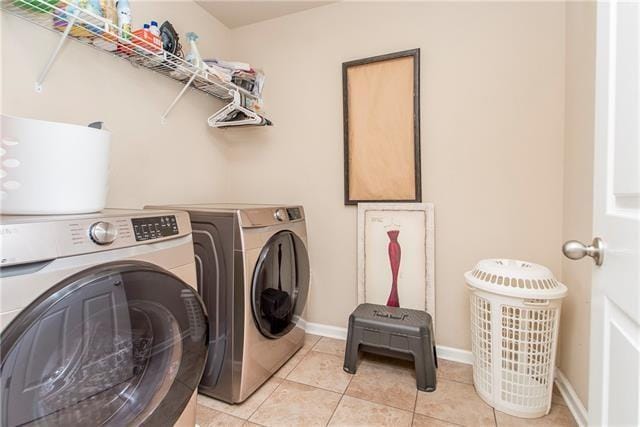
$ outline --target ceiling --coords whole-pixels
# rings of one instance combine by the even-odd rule
[[[264,0],[260,1],[252,0],[228,0],[224,1],[212,0],[199,0],[198,3],[208,12],[229,28],[234,28],[294,13],[314,8],[336,2],[334,1],[308,1],[304,0],[290,1],[276,1]]]

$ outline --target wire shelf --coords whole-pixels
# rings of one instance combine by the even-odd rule
[[[132,33],[121,30],[110,20],[95,14],[74,4],[69,0],[0,0],[0,9],[47,29],[121,59],[126,60],[136,66],[149,69],[186,85],[163,117],[168,113],[189,86],[222,100],[233,100],[235,92],[243,97],[256,100],[257,96],[232,82],[223,80],[218,76],[196,67],[184,59],[153,45]],[[42,74],[42,80],[57,53],[57,50]]]

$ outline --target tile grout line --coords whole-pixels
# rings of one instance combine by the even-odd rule
[[[288,378],[291,374],[311,352],[325,354],[339,357],[341,356],[335,354],[316,350],[315,349],[322,339],[321,337],[301,358],[291,370],[284,378],[279,378],[281,381],[256,408],[244,421],[253,423],[254,422],[249,420],[280,387],[284,381],[294,382],[295,383],[312,387],[341,395],[341,397],[329,420],[329,423],[338,407],[344,396],[348,396],[347,391],[356,374],[349,375],[349,380],[342,393],[319,386],[312,386],[308,384],[290,379]],[[415,418],[418,396],[420,391],[417,391],[412,410],[412,425]],[[468,383],[449,378],[443,376],[441,379],[465,385],[474,385]],[[454,424],[456,423],[432,416],[426,415],[426,417]],[[366,402],[377,404],[381,403],[362,398],[349,396]],[[386,404],[382,404],[384,406],[388,406],[393,409],[408,411],[403,408],[399,408]],[[494,425],[497,426],[496,414],[494,409]],[[270,378],[278,378],[273,376]],[[241,419],[243,418],[235,417]]]
[[[343,392],[336,406],[333,410],[331,415],[329,418],[329,419],[325,425],[326,426],[328,426],[333,418],[337,410],[345,395]]]
[[[321,338],[312,346],[310,350],[303,354],[300,360],[291,370],[284,378],[278,378],[273,375],[266,381],[276,378],[280,379],[280,382],[267,396],[256,408],[249,416],[245,421],[248,422],[254,422],[249,420],[262,406],[277,390],[281,386],[284,381],[287,381],[287,378],[293,371],[312,350],[313,347],[319,342]],[[259,424],[258,422],[254,424]],[[278,368],[281,369],[282,367]]]
[[[320,340],[320,338],[307,352],[303,354],[299,361],[298,361],[284,378],[282,378],[283,380],[288,379],[289,376],[299,365],[307,356],[309,354],[313,351],[313,347],[315,347]],[[298,354],[297,353],[292,356],[293,357]],[[302,350],[301,348],[299,351]],[[282,368],[283,367],[279,368],[282,369]]]
[[[283,380],[288,379],[289,375],[293,372],[307,355],[309,353],[305,353],[300,359],[293,367],[284,377]]]
[[[311,349],[310,352],[312,351],[316,353],[325,354],[334,356],[342,358],[344,358],[344,354],[336,354],[332,352],[320,350],[316,350],[315,348],[313,349]]]
[[[393,409],[398,411],[407,412],[405,413],[410,413],[412,412],[406,409],[403,409],[391,406],[377,402],[371,401],[367,399],[361,397],[357,397],[348,395],[343,395],[352,399],[354,399],[367,403]]]
[[[464,427],[466,427],[463,425],[453,421],[441,418],[431,415],[426,415],[418,412],[414,412],[414,414],[420,415],[420,416],[428,418],[433,419],[440,421],[457,426]]]
[[[345,355],[340,355],[330,352],[321,351],[316,349],[322,340],[321,336],[305,353],[303,353],[301,358],[284,378],[280,378],[273,376],[270,378],[279,378],[279,382],[270,393],[268,393],[265,397],[249,415],[244,419],[232,414],[227,414],[233,417],[244,421],[247,423],[253,423],[251,419],[259,410],[282,385],[284,381],[289,381],[309,386],[309,384],[302,383],[288,378],[291,374],[302,362],[308,356],[313,352],[330,355],[339,358],[343,359]],[[349,375],[349,380],[345,386],[344,390],[340,394],[340,398],[329,419],[329,423],[333,417],[338,406],[346,394],[349,387],[355,376],[356,375]],[[418,392],[415,396],[412,413],[412,423],[415,416],[415,409],[417,402]],[[320,390],[326,390],[338,394],[335,390],[324,389],[323,387],[311,386]],[[215,410],[224,414],[226,412],[224,411]],[[364,401],[369,401],[368,399],[360,399]],[[403,410],[403,408],[397,408],[395,409]],[[370,401],[371,403],[379,403],[377,402]]]
[[[337,394],[343,394],[347,391],[345,387],[345,392],[342,392],[330,389],[317,385],[313,385],[291,379],[287,379],[285,380],[293,383],[302,385],[318,389],[324,391],[331,392]]]
[[[275,387],[245,420],[247,422],[253,423],[250,419],[279,388],[284,381],[288,381],[308,386],[310,385],[290,379],[289,377],[305,359],[308,356],[313,352],[323,354],[330,355],[341,358],[341,356],[334,353],[317,350],[316,349],[322,340],[322,336],[304,353],[298,362],[294,365],[289,373],[285,377],[280,379],[280,381]],[[347,391],[356,374],[349,375],[349,380],[344,389],[341,393],[321,387],[315,386],[311,386],[320,390],[324,390],[338,394],[340,394],[340,399],[337,404],[332,413],[327,424],[331,422],[340,404],[344,400],[344,396],[348,396]],[[414,400],[412,411],[411,424],[415,421],[417,402],[419,395],[419,391],[417,391]],[[462,381],[442,376],[441,379],[464,385],[474,385]],[[376,404],[381,403],[366,399],[354,397],[356,399]],[[384,406],[406,411],[406,409],[400,408],[384,404]],[[426,416],[429,418],[435,419],[451,423],[451,421],[443,420],[436,417]],[[495,411],[493,411],[494,419],[494,425],[497,426],[497,421]]]
[[[321,337],[312,347],[301,359],[291,371],[287,375],[284,379],[291,382],[317,388],[321,390],[327,391],[343,395],[345,394],[352,380],[355,375],[351,375],[348,382],[345,387],[344,391],[340,392],[335,390],[333,390],[317,385],[313,385],[291,379],[288,378],[293,372],[302,362],[305,358],[313,352],[321,354],[333,356],[339,358],[343,359],[345,357],[330,353],[319,351],[314,350],[314,349],[324,337]]]
[[[452,382],[455,382],[459,384],[463,384],[473,386],[475,385],[472,383],[466,382],[459,380],[448,378],[444,376],[441,376],[440,379]]]
[[[293,371],[311,351],[311,349],[302,355],[304,356],[300,360],[284,378],[275,377],[275,373],[261,386],[263,386],[270,380],[276,378],[280,380],[280,382],[267,396],[256,408],[255,410],[251,412],[249,416],[245,419],[218,409],[211,408],[206,405],[208,408],[234,417],[240,419],[244,420],[246,422],[254,422],[249,420],[266,401],[282,384]],[[282,370],[282,367],[278,368]],[[291,382],[299,383],[295,381]],[[261,425],[258,423],[254,423],[256,424]],[[316,342],[314,346],[318,343]]]
[[[468,385],[473,387],[475,385],[472,383],[470,383],[458,380],[448,378],[444,377],[442,377],[441,380],[444,380],[457,383],[460,384]]]
[[[324,337],[320,337],[314,344],[310,349],[309,351],[314,351],[315,347],[317,347],[320,342],[323,338]]]
[[[417,406],[417,401],[420,391],[418,390],[416,394],[416,399],[415,401],[413,415],[412,424],[413,426],[413,418],[414,420],[416,414],[420,415],[424,417],[433,419],[447,423],[458,426],[463,427],[463,425],[452,421],[436,417],[431,415],[427,415],[420,413],[416,412]],[[495,419],[495,415],[494,413],[494,417]]]
[[[417,403],[418,397],[420,392],[421,391],[417,390],[416,395],[414,401],[412,413],[411,426],[413,426],[415,418]]]
[[[246,420],[246,421],[251,422],[250,419],[260,408],[276,391],[282,384],[284,382],[284,378],[267,396],[256,408],[249,416]],[[272,377],[269,378],[273,378],[273,375]],[[255,423],[258,424],[260,423]]]
[[[401,407],[388,403],[384,403],[366,398],[361,396],[352,396],[346,393],[350,384],[355,378],[357,376],[357,372],[356,374],[350,374],[351,378],[345,390],[345,395],[351,397],[364,401],[375,404],[384,406],[389,408],[412,413],[412,422],[413,420],[413,414],[415,413],[415,409],[417,402],[417,398],[419,391],[416,386],[416,394],[414,399],[414,403],[412,408],[408,409],[405,407]],[[367,361],[364,360],[360,360],[361,364]],[[413,380],[415,381],[415,377]]]

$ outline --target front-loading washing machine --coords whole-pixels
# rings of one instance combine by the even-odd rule
[[[304,309],[309,289],[310,273],[304,208],[297,206],[223,204],[164,206],[189,212],[193,234],[199,290],[209,313],[209,356],[199,389],[201,393],[231,403],[239,403],[246,399],[304,345],[304,331],[297,323]]]
[[[187,213],[164,210],[154,211],[107,210],[96,214],[56,216],[0,216],[0,329],[0,372],[1,382],[0,425],[114,425],[193,426],[195,422],[196,391],[206,361],[208,326],[205,307],[195,288],[196,278],[190,222]]]

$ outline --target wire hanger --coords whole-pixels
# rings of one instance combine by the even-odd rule
[[[242,95],[237,91],[232,91],[233,97],[232,101],[208,118],[208,122],[209,126],[216,128],[238,126],[256,125],[261,126],[267,126],[272,125],[271,121],[261,116],[255,112],[245,107],[242,102]],[[234,119],[239,113],[244,116],[244,118]]]

